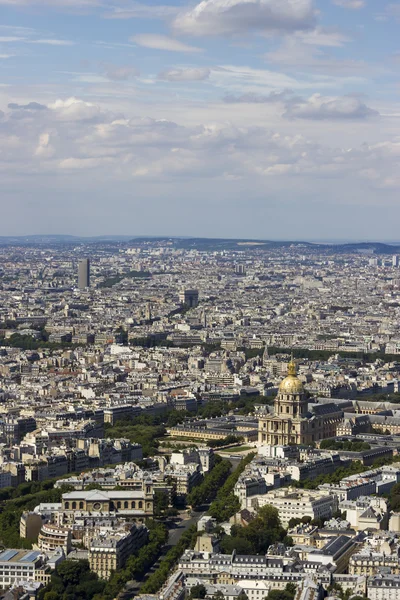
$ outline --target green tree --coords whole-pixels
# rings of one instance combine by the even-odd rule
[[[204,599],[205,597],[207,592],[206,587],[202,584],[197,584],[191,588],[190,595],[191,599]]]
[[[169,504],[168,496],[166,492],[158,490],[155,491],[154,498],[154,515],[159,517],[165,514],[166,511],[168,510]]]

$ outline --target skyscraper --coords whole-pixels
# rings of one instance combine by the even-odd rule
[[[81,259],[78,264],[78,289],[84,289],[90,287],[90,263],[89,259]]]

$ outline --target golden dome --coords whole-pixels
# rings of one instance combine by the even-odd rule
[[[286,394],[300,394],[304,393],[304,388],[302,382],[298,379],[297,374],[296,362],[292,359],[288,365],[288,375],[281,383],[279,387],[279,393]]]

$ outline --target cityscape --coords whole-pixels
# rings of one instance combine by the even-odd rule
[[[128,241],[5,240],[0,253],[0,500],[0,586],[18,598],[60,598],[178,600],[185,598],[296,600],[400,597],[400,253],[395,245],[355,243],[337,246],[296,242],[160,238],[134,238]]]
[[[400,85],[400,0],[0,0],[0,600],[400,600]]]

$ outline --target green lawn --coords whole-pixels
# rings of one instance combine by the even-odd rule
[[[237,452],[241,452],[249,450],[253,449],[251,448],[253,447],[245,446],[237,446],[239,447],[234,446],[236,447],[225,448],[220,450],[219,449],[215,449],[216,451],[221,452],[233,454]]]

